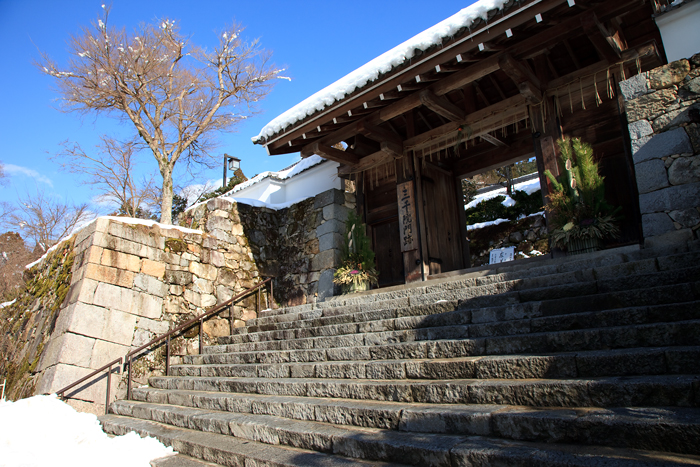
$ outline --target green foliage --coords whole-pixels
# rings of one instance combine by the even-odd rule
[[[179,214],[185,211],[187,207],[187,199],[179,195],[175,194],[174,193],[172,203],[172,219],[178,219]]]
[[[200,197],[200,201],[203,201],[220,196],[230,191],[237,185],[248,180],[238,168],[233,177],[230,178],[226,186],[221,187],[209,193],[205,194]]]
[[[538,212],[542,210],[541,192],[539,191],[529,194],[523,191],[515,191],[512,195],[515,205],[507,207],[502,204],[506,197],[502,195],[480,202],[477,206],[466,209],[465,213],[467,225],[491,221],[498,219],[508,219],[512,221],[516,220],[522,215],[527,215]]]
[[[619,235],[619,229],[616,225],[616,215],[620,208],[615,208],[606,201],[605,196],[604,178],[598,173],[598,164],[594,161],[592,147],[577,138],[563,138],[557,141],[561,151],[560,162],[561,175],[557,178],[548,170],[544,172],[553,185],[553,192],[548,196],[549,204],[545,207],[549,214],[550,224],[553,228],[551,235],[554,245],[564,248],[572,239],[595,238],[603,239]]]
[[[343,253],[342,266],[334,273],[334,282],[337,284],[345,284],[367,282],[375,285],[378,281],[378,274],[375,267],[375,256],[370,244],[370,240],[366,233],[366,228],[355,211],[351,210],[348,215],[346,223],[346,239],[342,253]]]

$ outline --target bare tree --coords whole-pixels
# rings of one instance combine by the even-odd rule
[[[33,252],[28,248],[20,235],[14,232],[7,232],[0,235],[0,302],[12,300],[17,296],[24,281],[23,276],[24,266],[37,259],[39,254]]]
[[[269,56],[258,49],[257,42],[245,43],[240,37],[242,29],[235,25],[220,34],[218,46],[212,51],[189,45],[187,38],[180,33],[176,22],[165,19],[151,25],[141,25],[133,34],[108,26],[108,8],[103,17],[68,40],[69,51],[72,56],[65,67],[61,67],[44,54],[39,65],[45,73],[55,78],[63,110],[112,115],[131,123],[156,160],[163,179],[161,213],[161,222],[170,223],[173,192],[173,170],[180,157],[205,164],[214,145],[213,137],[220,131],[230,130],[234,124],[254,112],[254,105],[270,91],[273,78],[281,71],[268,63]]]
[[[87,204],[74,205],[61,202],[38,190],[35,195],[28,194],[24,197],[20,197],[17,210],[8,216],[13,227],[24,233],[25,238],[32,238],[44,252],[58,241],[71,233],[78,224],[88,220],[92,216],[87,209]]]
[[[83,183],[94,186],[101,194],[102,198],[115,204],[129,217],[137,217],[146,205],[151,204],[157,199],[159,193],[154,187],[155,174],[150,174],[138,182],[135,178],[135,153],[138,145],[133,141],[121,142],[107,136],[103,136],[95,154],[88,154],[76,143],[66,141],[62,143],[63,151],[51,158],[58,160],[62,168],[71,173],[84,176]]]

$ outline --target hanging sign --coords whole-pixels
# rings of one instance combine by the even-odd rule
[[[418,236],[416,217],[414,192],[413,187],[413,181],[408,181],[397,185],[397,195],[399,210],[399,215],[401,251],[405,252],[418,249]]]

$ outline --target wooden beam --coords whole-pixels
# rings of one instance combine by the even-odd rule
[[[505,54],[500,58],[499,63],[501,68],[513,81],[518,87],[521,94],[525,96],[529,103],[534,104],[541,102],[542,97],[541,86],[541,82],[528,66],[521,62],[514,59],[510,54]]]
[[[425,90],[420,92],[419,96],[422,104],[436,113],[452,121],[462,121],[465,117],[465,112],[457,106],[451,102],[444,96],[440,97],[429,90]]]
[[[400,145],[403,143],[402,138],[397,134],[391,131],[372,124],[365,121],[359,121],[356,126],[357,132],[375,141],[380,142],[388,141]]]
[[[338,169],[339,176],[343,176],[355,173],[359,173],[372,168],[380,166],[395,160],[395,156],[381,150],[367,156],[361,158],[358,163],[351,165],[341,165]]]
[[[403,156],[403,144],[398,144],[393,142],[387,141],[383,141],[380,145],[381,151],[396,158],[399,158]]]
[[[595,14],[591,12],[590,14],[585,15],[580,19],[584,30],[598,52],[601,58],[605,60],[609,63],[614,63],[620,59],[620,54],[621,50],[617,49],[615,42],[609,40],[611,35],[605,26],[599,22]]]
[[[481,138],[495,146],[502,147],[509,147],[509,145],[496,137],[487,133],[482,135],[481,134]]]
[[[356,155],[346,151],[344,151],[328,146],[316,142],[311,144],[310,146],[305,146],[301,152],[302,157],[309,157],[309,149],[312,154],[316,154],[326,159],[338,162],[341,164],[357,164],[361,160]]]
[[[481,88],[480,84],[476,81],[472,84],[477,93],[477,96],[481,98],[486,105],[486,106],[490,106],[492,104],[491,103]]]

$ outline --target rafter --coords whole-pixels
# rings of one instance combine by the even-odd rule
[[[451,121],[459,121],[465,119],[465,112],[457,106],[451,102],[444,96],[438,96],[429,90],[425,90],[420,92],[419,96],[421,103],[434,112],[442,116]]]
[[[582,17],[581,21],[583,28],[586,33],[601,57],[611,63],[618,61],[622,50],[620,43],[616,41],[614,35],[610,33],[606,27],[600,22],[593,12]]]
[[[301,152],[302,157],[308,157],[314,154],[318,155],[324,158],[338,162],[341,164],[356,164],[361,160],[356,155],[346,151],[344,151],[328,146],[316,142],[304,147]]]
[[[388,141],[397,144],[402,144],[402,138],[397,134],[391,131],[363,121],[359,121],[356,128],[359,133],[375,141],[380,142]]]
[[[510,54],[505,54],[500,58],[499,63],[502,70],[511,78],[518,88],[521,94],[525,96],[529,103],[535,104],[540,102],[542,94],[540,81],[530,69],[527,65],[515,59]]]

